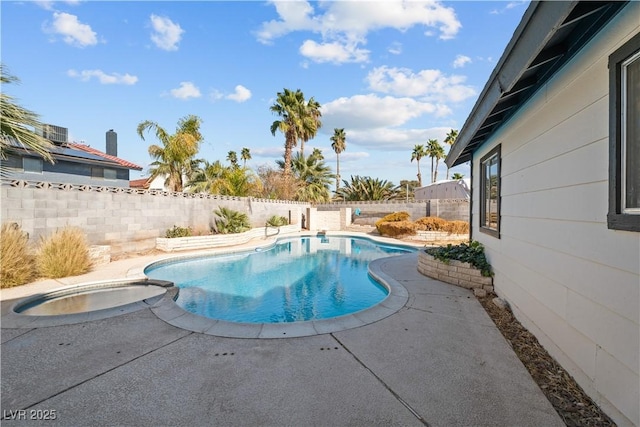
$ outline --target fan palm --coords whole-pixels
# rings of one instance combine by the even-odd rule
[[[422,188],[422,180],[420,168],[420,162],[421,158],[427,155],[424,145],[419,144],[415,145],[411,155],[411,162],[416,159],[417,163],[418,171],[417,175],[418,181],[418,186]],[[433,164],[432,166],[432,175],[433,173]]]
[[[277,93],[276,102],[270,107],[270,111],[281,118],[273,122],[270,128],[272,135],[275,135],[278,130],[283,133],[285,137],[284,170],[285,177],[291,176],[291,158],[293,148],[297,146],[298,139],[302,144],[315,136],[320,125],[319,117],[320,117],[319,105],[312,97],[307,104],[305,101],[304,95],[299,89],[294,92],[286,88],[281,92]]]
[[[438,154],[442,148],[439,143],[437,139],[429,139],[426,149],[426,155],[431,158],[431,183],[435,182],[434,166],[434,162],[435,158]]]
[[[203,167],[197,169],[188,184],[189,191],[194,193],[205,192],[212,194],[217,194],[231,196],[246,197],[259,195],[263,189],[260,180],[250,169],[243,167],[229,167],[225,166],[219,161],[212,163],[204,161]]]
[[[232,150],[228,152],[227,159],[231,164],[232,167],[235,168],[239,167],[237,155],[238,154],[234,151]]]
[[[458,134],[458,130],[451,129],[449,133],[448,132],[444,140],[445,145],[446,143],[450,147],[454,144],[457,138]],[[449,178],[449,171],[450,169],[447,164],[446,180],[450,179]]]
[[[246,148],[242,148],[241,152],[241,156],[240,156],[243,161],[243,166],[246,166],[246,163],[249,159],[250,161],[252,157],[250,153],[250,149],[245,147]]]
[[[441,159],[445,158],[446,155],[443,147],[439,144],[436,144],[438,145],[434,147],[433,156],[435,159],[435,166],[433,178],[433,182],[437,181],[438,168],[439,162]]]
[[[330,139],[332,142],[331,146],[336,154],[337,163],[336,184],[336,193],[339,189],[340,179],[340,169],[339,156],[346,148],[346,134],[343,128],[335,128],[333,136]]]
[[[137,133],[144,142],[144,132],[153,130],[157,139],[161,142],[163,146],[155,145],[149,145],[148,152],[155,160],[151,165],[151,178],[161,175],[167,175],[165,183],[173,191],[183,191],[183,176],[190,178],[192,174],[192,162],[199,149],[199,145],[203,138],[200,132],[201,119],[193,114],[179,119],[175,134],[170,134],[163,128],[156,123],[148,120],[140,123],[137,128]]]
[[[38,154],[51,163],[55,163],[49,150],[54,146],[50,141],[36,133],[34,129],[40,129],[42,125],[37,114],[18,105],[13,97],[9,96],[3,90],[0,94],[0,158],[6,159],[6,150],[16,142],[23,147]],[[6,73],[4,66],[0,63],[0,83],[3,85],[11,83],[19,83],[19,78]]]
[[[356,176],[351,176],[351,183],[343,179],[344,186],[337,193],[337,198],[346,201],[365,201],[388,200],[396,199],[402,196],[400,189],[392,183],[388,181],[369,177]]]
[[[334,177],[329,166],[325,162],[321,151],[316,148],[310,156],[306,157],[300,153],[296,153],[292,158],[292,170],[293,176],[296,180],[296,186],[295,199],[299,201],[318,202],[328,202],[330,199],[330,193],[329,186]],[[275,161],[282,170],[284,167],[284,160]]]

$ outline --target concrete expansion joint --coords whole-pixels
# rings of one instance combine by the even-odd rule
[[[355,361],[374,377],[386,390],[390,392],[392,396],[416,417],[422,424],[426,426],[430,426],[430,424],[414,409],[403,399],[380,377],[361,360],[343,343],[332,333],[329,335],[346,351],[353,357]]]

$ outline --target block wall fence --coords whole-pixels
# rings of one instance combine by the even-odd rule
[[[253,227],[263,227],[268,219],[274,215],[284,216],[292,223],[314,230],[329,229],[343,229],[351,223],[350,219],[357,208],[363,213],[390,213],[398,211],[408,211],[414,220],[423,216],[440,214],[443,219],[468,220],[468,201],[353,202],[321,204],[314,206],[305,202],[273,200],[203,194],[177,193],[163,191],[17,180],[3,180],[0,189],[0,217],[2,222],[15,222],[29,235],[32,242],[37,242],[41,236],[45,236],[67,225],[81,228],[86,234],[90,245],[110,245],[112,254],[151,249],[155,247],[157,237],[164,237],[166,230],[175,226],[190,227],[196,232],[206,233],[213,226],[216,217],[213,212],[216,208],[223,207],[248,214]]]

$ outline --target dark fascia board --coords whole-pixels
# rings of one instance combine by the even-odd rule
[[[99,160],[87,159],[64,155],[52,152],[51,154],[54,160],[93,165],[116,169],[122,169],[127,170],[130,169],[116,162],[107,159]],[[21,147],[11,147],[6,151],[22,156],[27,156],[41,158],[43,157],[39,154]]]
[[[538,56],[549,40],[579,2],[575,1],[537,1],[531,3],[528,7],[498,63],[494,69],[445,160],[448,167],[452,167],[461,162],[459,158],[464,150],[498,102],[504,93],[509,92],[527,69],[530,63]]]

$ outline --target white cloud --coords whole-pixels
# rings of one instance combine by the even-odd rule
[[[70,45],[83,48],[88,46],[96,45],[98,42],[96,33],[91,29],[90,25],[82,23],[79,21],[77,16],[71,14],[59,12],[54,12],[53,17],[53,23],[49,26],[45,26],[45,31],[62,36],[64,42]]]
[[[352,131],[348,133],[348,141],[355,145],[368,148],[373,150],[392,151],[404,151],[412,149],[417,144],[424,144],[430,139],[439,139],[441,142],[450,128],[442,127],[419,129],[407,129],[389,128],[367,129]]]
[[[118,73],[107,74],[101,70],[83,70],[79,72],[73,69],[71,69],[66,72],[69,77],[77,78],[82,81],[88,81],[92,78],[96,78],[102,84],[116,84],[133,85],[138,82],[138,77],[128,74],[129,73],[123,75]]]
[[[358,162],[362,160],[370,157],[370,153],[361,151],[359,152],[349,152],[345,151],[340,154],[340,161],[341,165],[345,163],[356,162]]]
[[[54,4],[57,3],[64,3],[68,5],[74,6],[79,4],[82,2],[79,0],[68,0],[64,1],[54,0],[44,0],[40,1],[36,1],[33,3],[35,3],[40,7],[46,10],[54,10]]]
[[[447,76],[438,70],[423,70],[417,73],[405,68],[399,68],[383,66],[372,69],[366,78],[370,88],[378,92],[387,93],[400,96],[423,97],[427,100],[441,103],[460,102],[475,95],[476,91],[470,86],[463,84],[467,77],[455,75]]]
[[[199,89],[191,82],[181,82],[179,88],[173,89],[169,91],[171,95],[176,98],[185,100],[191,98],[197,98],[201,97],[201,93]]]
[[[388,96],[382,98],[372,94],[367,95],[357,95],[349,98],[343,97],[324,104],[321,109],[324,129],[347,128],[351,132],[358,129],[378,128],[400,126],[410,120],[425,114],[447,115],[448,111],[445,107],[431,103],[421,102],[407,97],[399,98]]]
[[[355,44],[342,44],[338,41],[327,43],[318,43],[312,40],[306,40],[302,45],[299,50],[302,55],[318,63],[329,62],[335,63],[360,62],[364,62],[368,60],[369,51],[364,49],[358,49]]]
[[[235,88],[235,92],[226,96],[226,99],[232,100],[241,103],[246,101],[251,98],[252,94],[250,90],[241,85],[237,85]]]
[[[158,48],[169,51],[173,51],[178,49],[178,43],[181,41],[182,35],[185,31],[180,27],[180,25],[173,22],[168,18],[159,16],[152,14],[150,18],[153,31],[151,35],[151,39]]]
[[[363,62],[368,60],[369,51],[359,47],[367,42],[366,37],[369,32],[385,28],[392,28],[403,31],[416,26],[426,27],[424,35],[429,36],[435,31],[441,40],[455,37],[461,26],[452,8],[443,6],[439,1],[422,2],[402,1],[390,1],[365,4],[359,1],[345,1],[310,3],[306,1],[272,1],[278,15],[279,19],[264,22],[256,34],[259,41],[266,44],[272,43],[276,39],[292,32],[301,31],[316,33],[321,37],[320,41],[307,40],[300,48],[300,53],[317,62]],[[393,53],[399,51],[393,48]],[[316,4],[318,9],[313,9]]]
[[[467,64],[472,62],[471,58],[467,56],[463,55],[457,55],[452,65],[453,65],[454,68],[461,68],[465,66]]]
[[[251,149],[251,153],[252,157],[273,158],[281,158],[283,154],[284,150],[282,146],[278,146],[276,147],[254,148]]]
[[[393,42],[388,49],[388,52],[395,55],[398,55],[402,53],[402,47],[401,43],[397,42]]]

